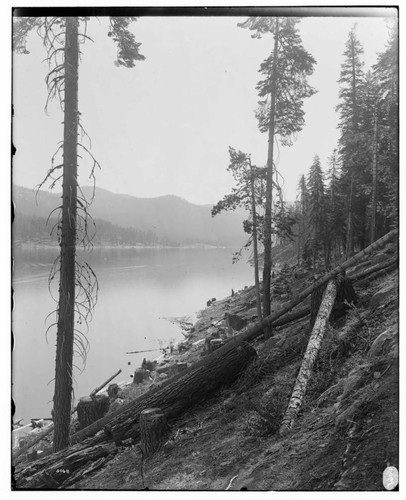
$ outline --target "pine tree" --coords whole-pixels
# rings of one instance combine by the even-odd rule
[[[85,246],[89,216],[88,211],[89,204],[78,186],[78,146],[89,154],[93,162],[91,178],[98,163],[84,145],[78,139],[80,128],[83,132],[78,104],[79,58],[80,46],[87,39],[86,28],[89,18],[70,17],[37,18],[15,18],[13,37],[13,47],[17,52],[27,54],[26,41],[28,33],[34,29],[41,37],[47,51],[47,60],[51,69],[46,78],[48,90],[48,101],[58,97],[64,114],[64,133],[63,142],[58,151],[62,149],[62,162],[50,169],[41,185],[50,180],[53,188],[58,179],[62,179],[62,196],[61,215],[58,223],[60,251],[60,255],[51,272],[51,281],[59,270],[59,298],[56,313],[57,338],[55,372],[55,389],[53,401],[54,437],[54,451],[58,451],[69,446],[69,440],[73,385],[72,379],[74,351],[75,345],[79,350],[79,354],[86,357],[87,347],[83,335],[77,328],[78,324],[86,324],[97,299],[97,283],[94,273],[88,264],[79,262],[76,253],[76,246],[81,243]],[[118,44],[117,65],[128,67],[134,66],[134,61],[145,59],[139,52],[139,45],[127,27],[134,18],[124,17],[111,17],[108,35]],[[54,181],[54,175],[58,174],[61,169],[62,173]],[[81,32],[80,25],[84,27]]]
[[[328,183],[326,189],[326,227],[327,249],[328,253],[327,262],[330,263],[330,255],[334,264],[341,253],[341,247],[345,241],[345,219],[343,198],[340,188],[340,160],[336,149],[335,148],[327,161],[329,167],[326,178]]]
[[[270,294],[270,287],[272,260],[272,220],[274,173],[274,144],[277,136],[283,145],[291,145],[293,135],[301,130],[304,124],[303,100],[316,92],[307,82],[307,77],[313,73],[315,60],[303,47],[297,26],[300,20],[296,18],[262,17],[251,17],[238,26],[250,29],[253,33],[252,38],[260,38],[265,34],[273,34],[273,48],[271,54],[260,66],[260,72],[266,77],[258,83],[257,88],[262,99],[259,103],[257,114],[259,129],[268,135],[267,181],[266,196],[264,238],[263,300],[263,311],[264,317],[268,316],[271,309]],[[270,336],[270,328],[265,335]]]
[[[260,320],[262,319],[262,315],[260,295],[259,272],[258,247],[258,240],[262,239],[262,233],[261,226],[263,223],[263,218],[259,212],[263,206],[264,194],[264,190],[265,170],[252,165],[250,155],[229,147],[230,162],[227,170],[231,172],[236,182],[236,187],[232,188],[232,192],[224,197],[213,207],[211,212],[213,217],[225,210],[234,210],[238,207],[244,207],[250,214],[250,219],[243,221],[244,231],[252,236],[244,248],[248,247],[252,241],[254,252],[254,273],[257,302],[257,313]]]
[[[364,89],[364,80],[363,63],[361,59],[363,49],[356,35],[356,28],[354,25],[349,34],[344,53],[345,58],[341,68],[339,83],[340,87],[339,95],[340,102],[336,109],[340,112],[339,128],[341,129],[340,144],[340,153],[342,164],[342,183],[344,191],[348,193],[347,198],[347,220],[346,255],[348,258],[350,250],[354,250],[356,235],[359,246],[364,247],[366,238],[365,225],[367,199],[361,188],[362,184],[365,183],[364,175],[366,167],[365,154],[361,131],[362,121],[362,100]]]
[[[326,209],[325,190],[323,178],[323,174],[319,157],[315,155],[314,159],[309,171],[307,185],[309,193],[309,230],[308,245],[311,250],[313,259],[313,267],[316,267],[319,255],[323,249],[325,260],[327,260],[326,247]]]
[[[378,55],[377,63],[373,68],[373,73],[378,89],[377,132],[377,210],[376,219],[377,231],[376,238],[398,225],[398,211],[399,201],[398,197],[399,175],[399,85],[398,60],[398,34],[397,25],[392,25],[386,50]]]

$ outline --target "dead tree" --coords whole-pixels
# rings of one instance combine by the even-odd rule
[[[332,310],[337,293],[338,286],[336,280],[330,280],[323,295],[322,301],[319,310],[308,344],[299,373],[297,377],[287,409],[283,418],[279,433],[283,435],[290,431],[296,419],[305,395],[308,382],[310,378],[313,366],[315,361],[325,332],[326,326]]]

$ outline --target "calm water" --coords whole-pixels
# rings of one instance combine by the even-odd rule
[[[75,368],[75,395],[76,399],[89,393],[120,368],[122,372],[115,381],[130,380],[130,376],[141,363],[144,356],[149,360],[160,355],[159,351],[143,354],[127,355],[126,351],[157,349],[184,338],[178,327],[163,318],[190,315],[205,307],[206,301],[214,296],[218,299],[230,295],[231,289],[237,290],[253,281],[253,270],[243,261],[236,264],[231,263],[232,249],[96,249],[87,257],[98,277],[100,290],[96,307],[87,337],[90,347],[85,368],[82,372]],[[47,316],[56,306],[48,291],[48,276],[51,264],[57,254],[57,249],[15,250],[15,269],[14,278],[15,304],[13,316],[13,326],[15,345],[13,356],[13,395],[16,405],[16,418],[24,417],[25,424],[32,418],[49,417],[52,407],[56,336],[54,328],[45,336],[46,329],[54,320],[52,316],[46,320]],[[83,364],[79,358],[74,361],[82,370]]]

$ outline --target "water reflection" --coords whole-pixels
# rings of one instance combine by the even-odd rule
[[[91,345],[84,373],[75,370],[76,398],[85,395],[120,368],[124,371],[120,376],[129,381],[132,372],[141,364],[144,354],[126,355],[126,351],[154,349],[183,338],[178,327],[160,318],[167,317],[190,315],[203,308],[208,298],[215,297],[219,298],[229,295],[232,288],[236,290],[252,282],[252,269],[243,262],[231,264],[232,249],[105,249],[94,249],[92,253],[85,256],[97,275],[99,283],[99,298],[87,336]],[[15,349],[13,357],[13,393],[17,406],[17,417],[34,418],[49,416],[52,406],[55,348],[55,333],[53,328],[48,335],[48,344],[45,338],[46,327],[55,320],[52,315],[45,325],[45,318],[56,306],[49,294],[47,284],[49,271],[57,253],[57,249],[43,249],[25,250],[19,249],[14,252],[15,268],[13,283],[15,290],[15,307],[13,315],[13,329],[15,337]],[[152,359],[155,353],[148,353]],[[78,359],[77,364],[82,367]]]

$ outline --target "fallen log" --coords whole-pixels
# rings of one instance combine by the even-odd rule
[[[193,404],[212,394],[212,392],[224,384],[228,384],[235,380],[239,374],[256,355],[256,350],[246,343],[235,345],[229,343],[201,360],[193,366],[169,379],[160,385],[144,394],[84,429],[71,436],[71,442],[76,443],[90,436],[103,428],[108,437],[113,437],[117,442],[130,438],[137,438],[139,433],[138,426],[139,416],[142,410],[155,407],[159,407],[165,414],[168,420],[174,418]]]
[[[106,458],[117,451],[114,443],[104,443],[100,444],[100,438],[96,437],[80,444],[60,451],[37,461],[17,471],[14,476],[15,487],[18,489],[53,489],[64,488],[83,477],[84,472],[82,469],[86,467],[85,473],[94,470],[96,461],[100,467],[100,460]]]
[[[339,285],[337,283],[335,279],[329,281],[323,295],[321,303],[301,366],[292,393],[289,403],[281,424],[279,433],[283,436],[288,433],[291,429],[296,419],[304,398],[306,391],[307,385],[311,375],[313,366],[319,351],[322,339],[323,339],[327,323],[333,308]]]
[[[343,263],[337,266],[314,283],[298,294],[294,299],[290,301],[279,310],[268,316],[264,320],[244,329],[241,333],[235,336],[231,341],[235,343],[243,341],[250,341],[261,335],[263,330],[300,303],[316,289],[323,285],[343,272],[348,268],[352,266],[364,257],[387,243],[397,236],[399,232],[398,229],[394,229]],[[215,352],[221,352],[221,348]]]
[[[398,256],[385,262],[381,262],[372,266],[362,270],[356,273],[348,273],[347,277],[353,281],[358,281],[375,273],[386,268],[392,267],[398,264]]]

